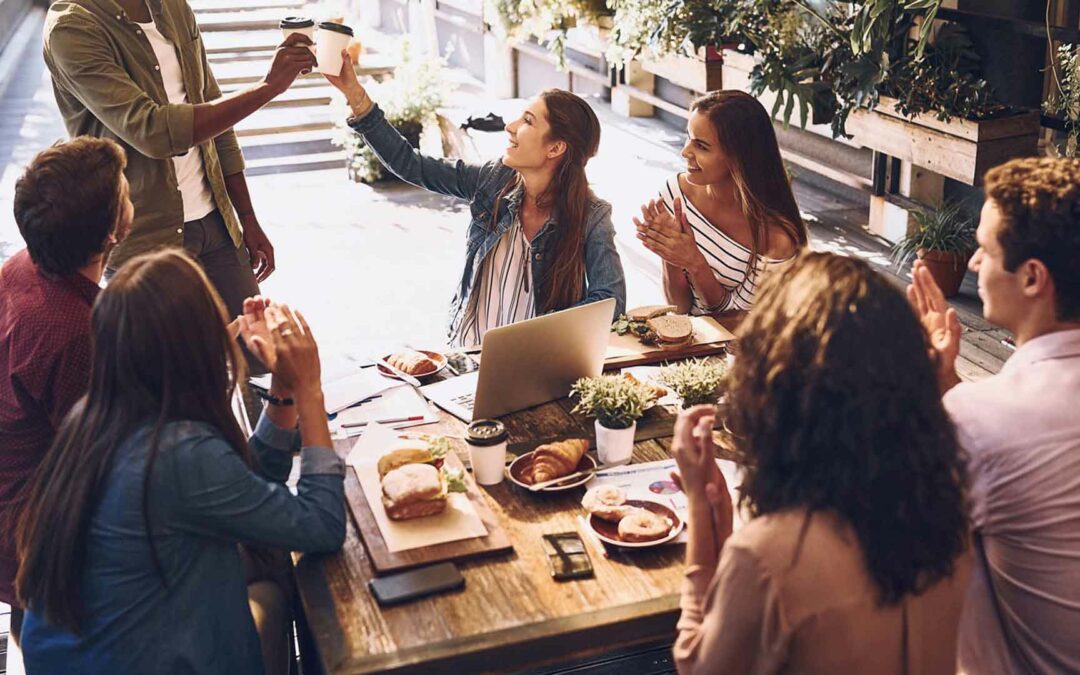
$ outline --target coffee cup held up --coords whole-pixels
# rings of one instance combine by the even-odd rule
[[[311,42],[309,49],[314,53],[315,51],[315,23],[313,19],[307,17],[293,16],[291,17],[286,17],[280,21],[279,26],[285,40],[291,33],[299,33],[306,36]]]
[[[316,55],[319,72],[331,75],[340,75],[343,63],[342,51],[347,48],[354,35],[352,28],[346,25],[332,22],[321,22],[319,26]]]

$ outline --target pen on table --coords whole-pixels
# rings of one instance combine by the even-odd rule
[[[418,415],[416,416],[403,417],[378,420],[371,420],[362,422],[350,423],[342,423],[342,428],[350,428],[366,426],[372,423],[385,424],[389,424],[405,422],[420,421],[426,418],[422,415]]]
[[[589,526],[584,516],[578,515],[577,519],[583,538],[588,540],[591,548],[598,552],[601,557],[608,558],[608,553],[606,548]]]

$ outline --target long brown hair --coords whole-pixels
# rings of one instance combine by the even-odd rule
[[[15,588],[20,601],[42,614],[48,623],[78,632],[82,607],[82,576],[85,565],[90,521],[109,474],[115,450],[139,430],[151,426],[149,450],[143,482],[142,506],[148,541],[157,570],[167,584],[152,541],[149,514],[149,484],[162,431],[167,423],[180,420],[200,421],[214,426],[250,465],[250,453],[229,405],[231,397],[245,365],[236,344],[227,333],[225,306],[199,266],[180,250],[167,250],[134,258],[118,271],[94,305],[92,316],[93,361],[89,392],[69,412],[32,482],[17,534],[20,564]]]
[[[546,278],[537,280],[537,287],[547,290],[543,311],[553,311],[569,307],[580,301],[583,293],[585,271],[584,250],[585,230],[592,196],[585,170],[586,163],[597,153],[600,139],[600,123],[595,113],[585,100],[570,92],[559,89],[547,89],[539,94],[547,109],[547,118],[550,128],[547,141],[565,141],[566,148],[550,185],[537,199],[539,206],[550,206],[555,217],[557,245]],[[511,178],[501,192],[493,210],[493,221],[497,218],[501,199],[521,183],[521,175],[517,174]]]
[[[752,275],[756,268],[757,255],[766,247],[768,227],[777,224],[800,249],[808,244],[808,233],[799,211],[783,164],[771,119],[760,101],[744,92],[733,90],[712,91],[692,102],[690,111],[705,114],[715,128],[720,148],[728,163],[742,213],[751,227],[751,256],[747,272]]]
[[[859,541],[870,577],[877,585],[882,603],[895,603],[906,594],[919,592],[952,573],[957,556],[966,548],[968,521],[964,497],[965,463],[953,427],[943,407],[925,333],[902,293],[864,261],[826,253],[803,253],[790,265],[768,276],[758,292],[757,303],[742,328],[724,407],[725,441],[748,467],[741,489],[743,503],[755,517],[793,508],[834,512],[850,524]]]

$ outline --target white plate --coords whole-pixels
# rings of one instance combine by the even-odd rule
[[[572,473],[580,471],[587,471],[579,478],[567,483],[560,483],[534,491],[530,490],[531,485],[523,480],[522,476],[527,467],[531,465],[533,452],[529,452],[518,456],[507,468],[507,475],[511,482],[528,491],[536,493],[549,492],[558,492],[573,489],[583,485],[594,477],[597,466],[596,460],[586,453],[582,457],[578,465]]]
[[[429,372],[412,376],[419,379],[428,377],[441,371],[447,365],[448,359],[443,353],[426,350],[414,350],[426,356],[436,364],[436,368]],[[385,366],[378,364],[378,372],[385,377],[396,379],[401,379],[395,373]],[[383,359],[388,361],[393,354],[386,354]]]

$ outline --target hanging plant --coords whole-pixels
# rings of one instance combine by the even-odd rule
[[[486,14],[497,35],[511,42],[532,37],[545,46],[557,57],[559,69],[565,69],[567,32],[580,23],[595,23],[600,17],[612,15],[604,0],[486,0]]]
[[[725,30],[729,22],[726,14],[733,2],[710,2],[706,0],[610,0],[610,6],[614,10],[612,40],[607,53],[608,62],[621,65],[642,54],[655,58],[675,53],[683,53],[696,47],[717,45],[727,41]]]

